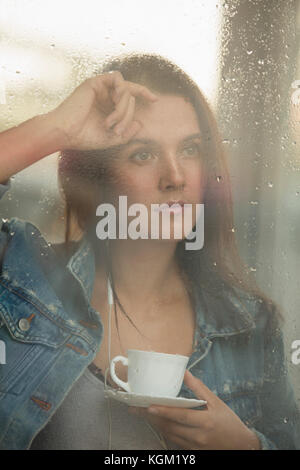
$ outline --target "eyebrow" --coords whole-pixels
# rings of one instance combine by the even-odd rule
[[[155,144],[156,146],[157,142],[155,140],[149,139],[133,139],[124,144],[123,147],[127,147],[131,145],[138,144]],[[181,143],[184,143],[194,139],[197,138],[201,139],[202,137],[200,133],[196,133],[188,136],[181,140]]]

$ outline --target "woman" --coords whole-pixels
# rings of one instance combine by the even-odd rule
[[[295,448],[299,443],[299,415],[286,374],[278,310],[253,283],[239,259],[235,244],[229,178],[214,118],[202,94],[192,80],[179,68],[161,56],[136,54],[115,59],[105,64],[98,75],[85,81],[57,108],[46,115],[38,116],[0,135],[2,193],[9,187],[8,177],[47,155],[60,150],[59,179],[66,202],[66,243],[49,246],[33,225],[15,218],[3,223],[1,232],[2,268],[0,283],[0,339],[6,343],[7,365],[1,367],[0,399],[2,428],[0,438],[2,448],[40,448],[191,449],[256,449]],[[195,396],[207,401],[207,409],[184,409],[173,407],[132,408],[114,401],[110,403],[110,421],[106,421],[108,404],[103,397],[103,375],[108,370],[108,302],[106,290],[108,277],[112,283],[115,305],[111,328],[111,357],[125,353],[130,348],[185,355],[190,357],[180,396],[190,398]],[[169,239],[150,239],[99,239],[96,232],[98,204],[109,203],[118,208],[119,195],[127,196],[128,205],[141,202],[150,212],[151,204],[180,202],[205,206],[204,248],[196,250],[185,250],[185,232],[178,241],[174,235],[177,222],[174,212],[169,208],[171,231]],[[126,369],[118,362],[117,375],[126,381]],[[194,210],[190,230],[197,223]]]

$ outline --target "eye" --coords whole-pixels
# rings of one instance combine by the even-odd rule
[[[144,150],[146,151],[141,151],[137,152],[132,155],[131,155],[130,159],[140,162],[143,162],[148,160],[152,157],[152,153],[148,151]]]
[[[200,145],[195,143],[190,145],[189,145],[183,148],[183,152],[184,156],[195,156],[200,155]]]

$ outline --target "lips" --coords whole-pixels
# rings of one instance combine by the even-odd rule
[[[178,206],[179,206],[183,207],[184,205],[184,201],[180,200],[170,200],[172,201],[168,201],[167,203],[169,206],[169,207],[173,205]]]
[[[176,213],[181,213],[183,210],[185,202],[181,200],[171,200],[166,202],[160,203],[161,208],[156,209],[161,212],[167,211],[170,211]]]

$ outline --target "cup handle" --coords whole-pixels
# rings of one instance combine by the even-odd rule
[[[131,392],[128,382],[125,382],[118,378],[115,372],[115,363],[120,361],[121,362],[125,365],[128,366],[128,358],[127,358],[123,356],[116,356],[111,360],[110,367],[110,373],[112,378],[116,384],[120,386],[128,392]]]

